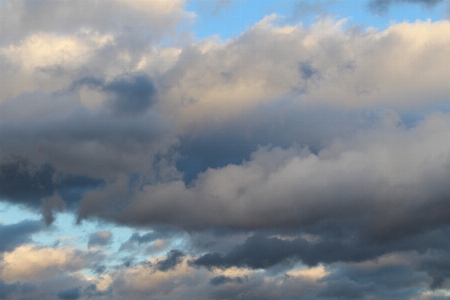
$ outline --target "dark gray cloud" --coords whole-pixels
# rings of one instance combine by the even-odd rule
[[[143,113],[153,104],[156,102],[156,90],[150,78],[145,74],[137,74],[137,75],[118,78],[104,85],[102,89],[106,92],[114,94],[111,104],[111,108],[115,114],[120,115]]]
[[[157,92],[152,80],[146,73],[138,73],[136,74],[128,74],[120,76],[109,82],[106,82],[101,78],[94,77],[90,76],[81,78],[74,81],[69,89],[74,90],[82,86],[86,86],[92,89],[97,89],[113,96],[109,101],[108,106],[115,115],[132,115],[145,113],[150,106],[156,102],[156,96]]]
[[[276,145],[287,149],[294,143],[307,146],[314,153],[318,153],[321,149],[330,144],[336,136],[345,137],[353,134],[359,129],[370,126],[372,122],[368,120],[361,123],[360,113],[329,109],[307,109],[298,111],[289,106],[289,100],[283,100],[276,103],[259,106],[250,112],[244,113],[239,117],[226,122],[181,135],[179,149],[180,157],[177,161],[177,167],[183,174],[184,181],[188,184],[200,173],[205,171],[209,168],[220,168],[232,164],[240,165],[243,160],[250,160],[252,152],[258,149],[258,145]]]
[[[182,258],[186,255],[182,252],[174,249],[169,252],[168,251],[167,258],[164,260],[160,261],[156,264],[156,268],[160,271],[167,271],[167,270],[175,268],[180,262],[181,264]]]
[[[9,160],[0,165],[0,197],[4,199],[21,203],[26,203],[35,206],[41,206],[39,201],[42,197],[51,196],[55,191],[55,186],[52,179],[55,170],[48,164],[40,166],[36,166],[32,164],[24,158],[17,157]]]
[[[111,296],[112,292],[111,288],[110,288],[106,290],[99,290],[95,284],[91,284],[84,289],[82,293],[82,296],[86,296],[90,299],[91,298],[95,299],[99,297],[107,296]]]
[[[111,243],[112,238],[112,234],[110,231],[104,230],[106,231],[100,231],[93,233],[89,236],[88,245],[89,248],[93,246],[104,246],[109,244],[110,243]]]
[[[210,284],[214,286],[222,285],[228,283],[236,283],[240,284],[244,282],[243,281],[241,277],[231,277],[223,275],[219,275],[221,276],[217,276],[210,279]]]
[[[318,295],[319,297],[339,299],[363,299],[369,292],[373,291],[375,287],[375,283],[364,284],[366,285],[361,285],[345,277],[338,280],[329,281],[325,287],[319,291]]]
[[[4,157],[15,155],[20,157],[24,157],[32,164],[38,166],[48,164],[52,167],[37,174],[49,177],[53,167],[56,174],[64,174],[97,178],[103,178],[123,172],[149,172],[153,161],[153,157],[156,153],[165,152],[177,142],[170,130],[170,126],[163,118],[156,113],[149,110],[129,118],[119,118],[115,115],[108,112],[109,108],[104,106],[96,110],[90,110],[81,106],[77,106],[59,115],[45,115],[39,118],[24,118],[20,116],[20,106],[14,106],[12,101],[7,101],[5,105],[13,105],[9,109],[11,113],[0,121],[0,132],[2,141],[1,148]],[[138,101],[151,101],[140,108],[143,108],[152,101],[144,87]],[[135,83],[121,80],[114,91],[119,93],[118,86]],[[106,106],[115,101],[129,101],[126,99],[114,98],[111,103],[107,101]],[[142,79],[143,84],[147,84],[146,79]],[[49,187],[47,194],[52,194]],[[17,113],[16,118],[10,117]]]
[[[59,212],[66,208],[73,211],[77,206],[83,194],[87,191],[100,186],[104,180],[91,178],[86,176],[58,174],[50,164],[37,165],[32,163],[27,159],[22,157],[12,156],[0,161],[0,195],[1,201],[5,201],[9,203],[22,204],[35,210],[41,208],[43,219],[48,226],[55,220],[54,213]]]
[[[299,70],[302,79],[307,80],[313,78],[313,76],[320,77],[320,73],[317,69],[312,66],[310,62],[300,62],[299,65]]]
[[[64,208],[65,207],[65,203],[58,194],[55,193],[53,196],[41,198],[42,206],[42,213],[43,219],[47,226],[51,224],[52,224],[55,219],[55,218],[54,214],[57,212],[61,212]]]
[[[430,284],[430,288],[434,290],[443,287],[444,281],[450,278],[450,255],[449,251],[438,250],[434,250],[426,253],[420,263],[418,269],[426,272],[432,279]]]
[[[1,279],[0,280],[0,299],[7,299],[8,295],[14,292],[18,289],[19,283],[8,284]]]
[[[9,284],[4,281],[5,280],[0,279],[0,299],[15,299],[12,297],[14,293],[15,294],[25,295],[25,297],[30,293],[36,290],[36,286],[30,283],[22,283],[18,281],[14,283]]]
[[[59,299],[68,300],[75,300],[80,298],[81,296],[81,287],[75,287],[73,288],[65,289],[58,292],[57,295]]]
[[[377,260],[371,260],[359,263],[338,263],[333,265],[333,272],[321,279],[320,282],[331,282],[340,280],[344,278],[359,284],[377,283],[375,284],[380,287],[380,290],[390,291],[407,290],[419,286],[426,286],[430,281],[430,277],[420,268],[420,262],[428,256],[427,252],[421,255],[414,251],[407,253],[403,252],[390,254]]]
[[[95,77],[93,76],[88,76],[80,78],[72,82],[71,86],[68,89],[72,91],[84,86],[86,86],[93,89],[97,89],[102,88],[105,84],[105,83],[104,79]]]
[[[40,207],[42,198],[52,196],[55,192],[61,195],[69,208],[74,208],[81,198],[82,194],[89,190],[100,186],[104,180],[83,176],[67,174],[58,174],[55,170],[53,166],[48,163],[41,165],[32,163],[28,158],[17,156],[5,157],[1,163],[0,168],[0,197],[5,201],[27,205],[31,207]]]
[[[169,239],[176,235],[182,234],[181,230],[168,227],[155,227],[152,231],[147,233],[141,234],[137,232],[133,233],[129,239],[121,245],[119,251],[124,250],[131,250],[136,244],[139,245],[144,244],[151,243],[159,239]]]
[[[371,10],[377,13],[384,13],[388,11],[390,6],[391,5],[395,3],[400,3],[417,4],[421,4],[429,7],[433,7],[439,3],[443,2],[443,0],[370,0],[368,5]]]
[[[208,268],[215,268],[246,267],[254,269],[266,269],[279,264],[288,264],[300,260],[306,265],[315,266],[320,263],[328,264],[338,262],[360,262],[375,259],[385,254],[406,251],[416,251],[420,253],[434,249],[440,249],[446,253],[450,252],[450,241],[445,238],[447,231],[439,230],[414,236],[406,237],[384,243],[377,241],[369,241],[365,238],[358,238],[358,233],[346,232],[342,237],[335,233],[327,233],[322,229],[322,234],[316,237],[317,241],[309,241],[301,237],[293,239],[284,239],[256,234],[250,237],[242,244],[236,246],[225,255],[217,252],[205,254],[189,262],[194,266],[202,266]]]
[[[0,252],[9,251],[13,251],[17,247],[23,244],[31,242],[31,235],[42,230],[43,226],[42,222],[38,221],[25,220],[19,223],[7,225],[0,224]]]

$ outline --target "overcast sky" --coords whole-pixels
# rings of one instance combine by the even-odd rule
[[[448,299],[450,295],[450,2],[446,0],[112,0],[108,1],[0,0],[0,299],[172,299]]]

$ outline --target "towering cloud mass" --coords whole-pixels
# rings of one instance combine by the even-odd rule
[[[196,5],[179,1],[115,1],[88,3],[72,1],[0,1],[0,198],[3,216],[17,208],[36,219],[27,221],[11,212],[7,220],[0,220],[0,299],[429,299],[448,297],[450,286],[450,81],[450,22],[446,20],[392,23],[383,30],[361,27],[346,19],[334,19],[324,11],[333,1],[295,3],[293,15],[286,18],[271,13],[229,40],[221,40],[216,36],[199,39],[190,31],[197,14],[187,11]],[[387,14],[392,3],[421,4],[431,10],[442,1],[374,1],[364,2],[371,12]],[[233,0],[203,4],[211,18],[234,9]],[[312,13],[320,15],[312,24],[291,23]]]

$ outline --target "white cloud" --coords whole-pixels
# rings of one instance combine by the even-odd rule
[[[74,249],[41,248],[31,245],[17,247],[14,251],[4,254],[2,262],[0,264],[1,274],[1,278],[9,282],[14,282],[18,280],[25,281],[43,280],[51,278],[62,272],[74,272],[88,267],[92,262],[96,262],[104,256],[99,252],[93,252],[89,253]]]

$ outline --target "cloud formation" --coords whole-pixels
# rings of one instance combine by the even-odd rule
[[[92,247],[93,246],[104,246],[111,242],[112,237],[112,233],[110,231],[104,230],[105,231],[100,231],[93,233],[89,236],[88,244],[88,248]]]
[[[31,242],[31,235],[42,230],[43,228],[42,223],[37,221],[22,221],[22,222],[10,225],[6,225],[0,224],[0,238],[2,242],[0,244],[0,252],[13,251],[17,247],[23,244]]]
[[[391,23],[383,30],[362,27],[350,19],[334,19],[326,5],[342,2],[330,1],[288,3],[293,16],[264,13],[257,22],[225,41],[216,36],[197,38],[195,19],[205,12],[212,21],[218,15],[236,17],[236,2],[142,1],[115,0],[91,3],[19,0],[0,3],[0,200],[6,214],[11,206],[37,218],[25,221],[16,213],[0,224],[0,299],[438,299],[446,297],[450,288],[450,203],[450,114],[449,21],[419,18],[413,22]],[[422,5],[430,11],[440,6],[441,1],[369,0],[362,3],[375,13],[388,15],[397,3]],[[287,4],[281,1],[266,11]],[[245,3],[239,3],[239,12],[245,10]]]
[[[421,4],[426,6],[431,7],[438,4],[439,3],[444,1],[442,0],[370,0],[369,3],[369,8],[374,11],[378,13],[385,13],[393,3],[404,3],[417,4]]]
[[[378,125],[349,139],[338,139],[328,147],[315,154],[303,147],[294,147],[286,149],[262,147],[251,155],[251,159],[240,165],[231,165],[216,169],[208,169],[189,187],[180,180],[154,185],[145,185],[134,193],[128,204],[112,218],[120,222],[134,224],[174,224],[187,228],[225,227],[245,229],[266,228],[291,228],[315,224],[323,220],[351,222],[361,222],[361,230],[367,235],[385,239],[410,232],[420,232],[422,228],[432,227],[448,222],[446,214],[440,215],[439,211],[445,211],[445,200],[449,193],[444,182],[448,176],[448,148],[447,137],[450,126],[449,115],[438,113],[419,123],[416,127],[408,128],[392,124],[392,115],[383,116]],[[112,187],[90,193],[81,202],[81,217],[97,214],[96,207],[107,207],[112,195],[117,192]],[[395,214],[388,212],[385,208],[393,205],[397,207]],[[418,217],[422,220],[421,225],[413,221]],[[196,207],[204,207],[205,211],[198,211]],[[429,210],[430,206],[442,208]],[[271,217],[267,218],[267,212],[271,212]]]

